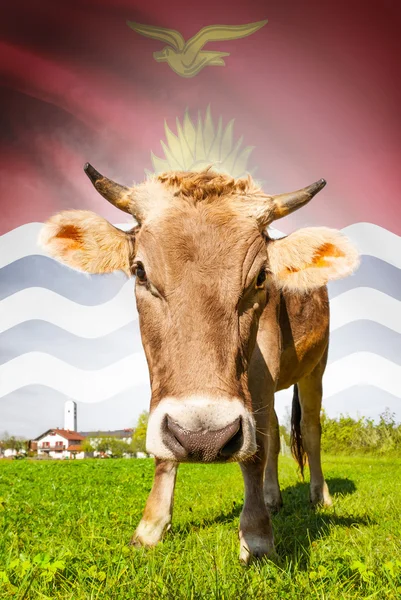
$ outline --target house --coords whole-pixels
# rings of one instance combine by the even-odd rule
[[[85,437],[78,432],[69,430],[55,428],[57,429],[49,429],[34,440],[32,440],[30,446],[33,451],[36,445],[38,456],[47,456],[55,459],[76,458],[81,459],[85,457],[85,454],[82,448],[82,442],[84,441]]]
[[[104,457],[113,456],[114,451],[112,445],[107,449],[101,447],[101,442],[105,439],[109,440],[114,439],[130,444],[132,441],[134,429],[128,428],[119,430],[78,432],[68,429],[53,428],[48,430],[33,440],[29,441],[29,449],[32,454],[37,454],[38,457],[46,457],[54,459],[60,459],[73,458],[80,459],[92,457]],[[132,453],[127,449],[123,449],[123,456],[127,458],[132,457]],[[86,445],[86,450],[83,441],[89,442],[90,446]],[[90,450],[91,445],[94,450]]]
[[[5,458],[11,458],[18,455],[18,450],[17,450],[13,448],[5,448],[2,452],[1,456]]]

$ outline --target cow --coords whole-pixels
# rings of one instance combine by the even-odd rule
[[[109,273],[119,270],[135,278],[135,293],[142,341],[149,369],[151,394],[146,450],[155,457],[155,478],[145,509],[131,542],[136,545],[155,546],[170,526],[177,467],[180,462],[224,463],[238,461],[244,478],[245,496],[239,524],[240,560],[248,564],[252,557],[271,556],[275,550],[270,513],[281,508],[282,500],[278,478],[279,430],[274,405],[274,392],[294,385],[292,420],[292,449],[302,472],[306,459],[310,469],[310,500],[313,505],[331,505],[332,501],[322,472],[320,449],[320,419],[323,374],[326,366],[329,340],[329,320],[328,281],[350,275],[359,264],[358,249],[338,230],[321,227],[306,227],[278,240],[269,237],[269,225],[306,204],[327,184],[324,179],[290,194],[268,195],[249,177],[236,179],[208,168],[197,172],[167,172],[130,187],[115,183],[87,164],[83,167],[97,191],[110,203],[134,217],[138,225],[124,232],[94,213],[84,210],[64,211],[50,218],[44,225],[39,240],[48,253],[65,264],[86,273]]]

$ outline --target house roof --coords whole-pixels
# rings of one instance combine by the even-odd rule
[[[131,427],[126,429],[117,430],[103,431],[99,431],[79,432],[82,436],[90,438],[106,437],[125,438],[131,437],[134,431]]]
[[[81,445],[77,445],[73,444],[69,446],[68,446],[67,450],[69,451],[76,452],[80,452],[82,451],[82,447]]]
[[[86,438],[83,435],[77,432],[69,430],[54,428],[55,429],[50,429],[45,432],[32,441],[38,441],[47,435],[52,433],[57,434],[67,440],[78,441],[82,441]]]

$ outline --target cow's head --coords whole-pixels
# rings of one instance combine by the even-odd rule
[[[264,233],[269,223],[290,213],[308,202],[326,184],[323,179],[295,193],[273,196],[265,194],[249,179],[234,179],[211,171],[167,173],[132,188],[121,186],[102,176],[88,164],[84,169],[97,190],[111,203],[135,217],[139,226],[128,232],[120,231],[100,217],[88,211],[65,211],[51,218],[42,229],[41,242],[51,255],[72,267],[88,273],[107,273],[121,269],[129,276],[136,274],[136,296],[142,339],[149,367],[152,393],[146,448],[158,458],[182,461],[244,460],[256,451],[255,427],[248,384],[248,366],[255,344],[260,316],[269,300],[271,289],[285,288],[301,293],[324,285],[329,280],[350,274],[357,264],[357,252],[338,231],[324,228],[311,228],[298,231],[280,240],[272,240]]]

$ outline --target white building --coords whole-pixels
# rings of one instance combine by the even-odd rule
[[[77,431],[77,403],[71,400],[65,401],[64,414],[64,429],[68,431]]]
[[[81,459],[85,457],[85,453],[82,449],[82,442],[84,441],[85,437],[74,431],[63,429],[50,429],[31,442],[31,448],[33,449],[37,448],[38,456],[47,456],[55,459],[76,458]]]
[[[18,455],[18,451],[15,449],[10,448],[6,448],[3,452],[4,459],[5,458],[10,458]]]

